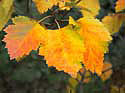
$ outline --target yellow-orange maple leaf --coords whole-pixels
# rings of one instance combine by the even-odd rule
[[[6,29],[3,30],[6,32],[7,32],[7,34],[4,39],[4,40],[6,43],[6,48],[8,48],[8,51],[10,55],[11,60],[12,59],[16,58],[16,59],[21,57],[25,55],[28,55],[31,50],[36,50],[40,44],[41,40],[42,35],[41,37],[41,35],[43,28],[38,24],[34,21],[31,21],[29,18],[25,17],[15,17],[17,18],[13,19],[14,24],[13,25],[9,25]]]
[[[69,26],[62,28],[58,30],[48,30],[47,33],[45,40],[45,43],[40,47],[40,51],[39,54],[45,56],[45,58],[47,62],[48,66],[52,66],[56,67],[56,69],[60,71],[65,70],[63,71],[69,74],[74,77],[78,76],[77,75],[77,72],[82,68],[82,64],[80,63],[83,59],[83,55],[85,48],[84,50],[84,45],[83,40],[78,33],[77,33]]]
[[[113,14],[115,15],[105,16],[102,21],[107,28],[111,34],[115,34],[113,33],[118,32],[123,22],[124,20],[125,22],[125,14]]]
[[[125,9],[125,0],[118,0],[116,3],[116,7],[115,8],[116,12],[119,12]]]
[[[82,61],[85,66],[86,69],[89,70],[94,73],[95,72],[99,75],[101,74],[103,66],[104,53],[107,51],[107,47],[108,43],[111,39],[110,34],[108,31],[100,21],[96,19],[92,18],[87,18],[86,17],[79,19],[77,22],[77,23],[80,27],[80,30],[79,28],[78,32],[84,40],[85,52],[83,55],[84,59],[83,57],[83,61]]]
[[[46,11],[51,8],[52,8],[52,6],[59,4],[60,8],[61,7],[65,6],[65,2],[69,1],[71,0],[33,0],[35,3],[39,12],[42,13]]]
[[[13,0],[0,0],[0,31],[2,29],[7,22],[11,16],[13,9]]]
[[[79,7],[80,7],[83,14],[83,16],[89,17],[93,17],[94,16],[95,17],[98,13],[100,9],[100,7],[99,0],[82,0],[76,5]]]

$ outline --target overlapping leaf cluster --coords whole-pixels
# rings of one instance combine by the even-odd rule
[[[68,9],[72,7],[80,8],[83,15],[83,17],[76,21],[72,18],[70,16],[69,20],[69,24],[66,26],[62,28],[61,29],[58,23],[57,24],[59,28],[60,29],[52,30],[48,29],[43,26],[39,24],[39,21],[36,21],[27,17],[21,16],[16,17],[12,19],[13,23],[14,24],[10,25],[6,28],[3,30],[8,33],[7,34],[4,39],[6,43],[6,48],[8,48],[8,51],[11,59],[15,59],[19,60],[23,57],[27,55],[33,50],[39,50],[39,55],[44,56],[45,59],[48,66],[52,66],[56,67],[57,70],[62,71],[62,70],[67,73],[71,75],[72,77],[76,77],[77,76],[77,72],[82,68],[82,64],[84,64],[85,68],[90,71],[94,73],[95,72],[99,75],[101,75],[103,67],[104,53],[106,53],[108,49],[108,44],[112,39],[110,35],[109,31],[112,32],[108,27],[107,22],[105,17],[104,21],[105,25],[97,19],[94,17],[97,15],[100,8],[98,0],[92,0],[94,1],[88,0],[47,0],[32,0],[35,2],[38,9],[40,13],[42,13],[46,11],[54,5],[58,4],[61,9]],[[122,17],[124,17],[123,14]],[[112,20],[107,20],[110,21]]]

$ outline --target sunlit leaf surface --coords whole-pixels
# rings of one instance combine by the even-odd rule
[[[84,50],[85,52],[83,40],[78,33],[77,33],[69,26],[66,27],[62,28],[63,29],[55,30],[48,30],[46,36],[45,40],[45,44],[43,45],[41,45],[40,49],[40,53],[38,54],[45,56],[45,58],[47,61],[48,66],[52,66],[56,67],[56,69],[60,71],[63,70],[68,73],[74,77],[76,77],[77,73],[82,66],[81,61],[83,60],[83,56]]]
[[[83,14],[83,16],[90,17],[95,16],[99,13],[100,7],[99,0],[82,0],[76,5],[80,7]]]
[[[81,36],[82,37],[84,38],[84,42],[85,48],[86,49],[84,54],[82,55],[84,56],[83,61],[84,66],[85,64],[86,69],[87,69],[94,73],[95,71],[99,76],[101,73],[103,68],[103,64],[104,54],[108,49],[107,48],[108,43],[111,39],[110,34],[108,31],[100,21],[96,19],[91,18],[87,19],[89,18],[80,18],[82,19],[78,20],[78,23],[80,27],[80,31],[79,29],[78,32]]]

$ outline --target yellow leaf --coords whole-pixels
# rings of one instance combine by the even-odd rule
[[[119,12],[125,9],[125,0],[118,0],[116,3],[116,7],[115,8],[116,12]]]
[[[104,54],[108,49],[107,50],[108,42],[112,39],[109,32],[108,31],[100,21],[96,19],[92,18],[88,18],[84,17],[84,18],[79,19],[77,23],[78,23],[80,27],[80,31],[79,29],[78,32],[84,40],[84,44],[85,48],[86,49],[84,54],[82,55],[84,56],[83,60],[83,64],[84,64],[86,69],[89,70],[94,73],[95,71],[98,75],[102,75],[101,74],[103,68],[103,64]]]
[[[46,11],[51,8],[52,8],[52,6],[59,4],[60,7],[64,7],[65,6],[65,2],[71,1],[69,0],[33,0],[35,3],[39,12],[42,13]]]
[[[123,22],[124,20],[125,22],[124,18],[125,20],[125,14],[116,14],[109,16],[105,16],[102,21],[112,35],[113,34],[116,32],[118,32]]]
[[[6,33],[7,31],[7,34],[4,39],[4,40],[6,43],[6,48],[8,48],[8,51],[10,55],[11,60],[12,59],[16,58],[17,59],[25,55],[28,55],[32,50],[36,50],[40,44],[42,39],[45,38],[42,33],[44,32],[43,30],[45,29],[43,28],[38,24],[34,21],[29,20],[31,19],[28,20],[28,18],[24,17],[15,17],[17,18],[13,19],[14,23],[14,25],[10,25],[5,29],[4,30]],[[18,18],[22,20],[24,21],[22,21],[18,21]],[[25,22],[26,20],[28,21],[26,22]]]
[[[76,77],[77,76],[77,72],[79,71],[82,66],[81,62],[83,59],[83,54],[85,50],[84,47],[83,39],[79,36],[79,34],[74,31],[70,26],[69,26],[62,28],[58,30],[48,30],[47,33],[45,40],[45,44],[43,44],[40,48],[39,54],[45,56],[45,58],[47,62],[48,66],[52,66],[56,67],[56,69],[60,71],[65,70],[63,71],[69,74],[73,77]]]
[[[99,0],[82,0],[76,5],[79,7],[80,7],[83,14],[83,16],[88,17],[93,17],[94,16],[95,17],[98,13],[100,9],[100,7]]]
[[[0,30],[3,28],[11,16],[13,9],[13,0],[0,0]]]
[[[110,78],[110,77],[112,73],[112,69],[110,69],[112,66],[113,65],[108,62],[104,62],[103,68],[103,72],[104,70],[105,72],[100,76],[103,81],[104,81]],[[108,71],[106,71],[106,70],[107,70]]]

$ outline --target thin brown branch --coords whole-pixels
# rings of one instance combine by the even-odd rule
[[[75,3],[77,4],[81,2],[83,0],[79,0]]]
[[[38,23],[39,23],[50,17],[53,17],[51,16],[47,16],[43,18],[38,21]]]
[[[57,20],[55,18],[55,21],[57,25],[58,29],[60,29],[61,28]]]

